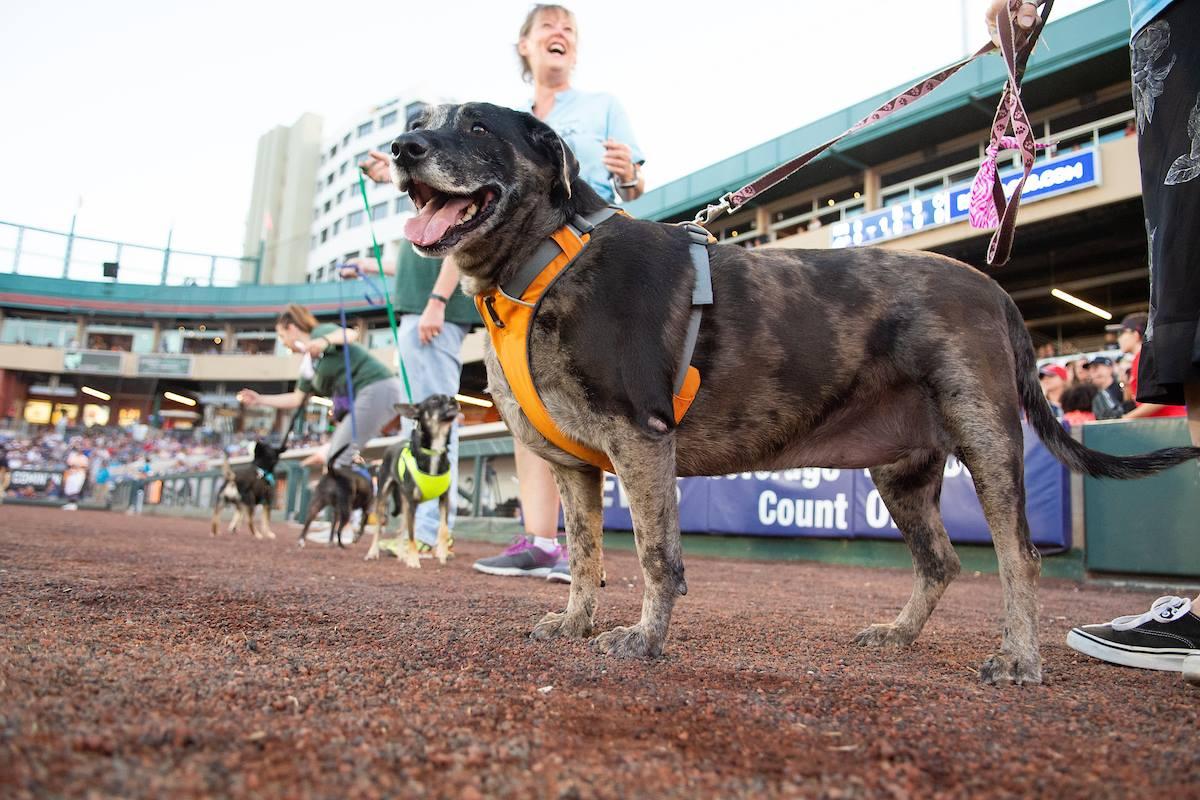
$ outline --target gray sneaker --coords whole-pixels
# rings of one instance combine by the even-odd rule
[[[475,570],[486,574],[500,576],[521,576],[544,577],[549,574],[559,558],[561,548],[556,548],[555,552],[547,552],[539,548],[528,537],[518,536],[513,542],[501,555],[478,560],[472,565]]]
[[[546,577],[547,581],[571,584],[572,580],[569,567],[569,562],[565,548],[560,548],[560,556]]]

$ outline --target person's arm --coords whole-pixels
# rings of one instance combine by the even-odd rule
[[[340,276],[346,279],[357,278],[358,274],[353,267],[358,267],[367,277],[374,277],[380,275],[380,264],[372,257],[357,257],[346,261],[346,266],[341,269]],[[396,275],[396,263],[392,260],[381,259],[383,276],[392,276]]]
[[[1135,419],[1148,417],[1153,415],[1157,412],[1166,407],[1164,404],[1152,403],[1141,403],[1130,411],[1122,415],[1121,419]]]
[[[620,102],[614,98],[610,98],[606,123],[603,163],[606,168],[613,176],[617,192],[624,201],[633,201],[645,192],[645,183],[642,166],[646,160],[637,143],[633,128]]]
[[[447,256],[443,260],[429,298],[418,322],[418,332],[421,343],[426,345],[444,329],[446,305],[456,289],[459,278],[459,272],[452,256]]]
[[[298,389],[291,392],[272,395],[263,395],[245,387],[237,393],[236,397],[243,405],[252,406],[261,406],[280,409],[294,409],[300,406],[305,394]]]
[[[309,356],[315,359],[321,356],[325,351],[331,347],[347,343],[353,343],[359,338],[356,330],[348,328],[339,328],[311,339],[306,346],[306,350]]]

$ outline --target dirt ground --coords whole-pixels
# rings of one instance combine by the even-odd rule
[[[294,545],[295,530],[276,522],[279,540],[257,543],[248,536],[209,538],[204,522],[4,505],[0,517],[0,795],[7,797],[538,797],[561,798],[819,796],[829,797],[1138,796],[1200,797],[1200,692],[1173,674],[1110,667],[1077,655],[1063,644],[1069,625],[1145,610],[1155,595],[1042,582],[1042,623],[1046,686],[1000,689],[979,685],[975,669],[998,643],[1001,608],[998,578],[967,574],[950,588],[921,639],[907,651],[869,651],[848,643],[868,623],[892,619],[911,589],[907,571],[689,558],[689,595],[679,602],[666,654],[650,663],[595,656],[583,642],[535,643],[525,635],[544,612],[564,606],[568,588],[540,580],[486,577],[470,571],[472,559],[495,552],[494,546],[459,541],[453,562],[409,571],[396,560],[364,563],[365,541],[347,551]],[[642,583],[631,552],[611,552],[598,622],[604,628],[637,620]]]

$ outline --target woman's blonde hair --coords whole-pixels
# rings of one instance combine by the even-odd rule
[[[306,308],[300,304],[292,303],[286,306],[277,319],[276,326],[283,326],[292,324],[304,332],[309,333],[317,326],[318,322],[314,315]]]
[[[520,29],[518,43],[515,47],[521,66],[522,79],[526,82],[532,82],[532,73],[530,65],[526,57],[519,52],[519,41],[529,36],[534,22],[538,14],[544,12],[556,12],[565,15],[574,23],[576,18],[571,11],[564,6],[556,4],[537,4],[529,12]]]

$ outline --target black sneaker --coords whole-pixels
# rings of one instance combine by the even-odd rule
[[[546,577],[558,560],[560,547],[553,552],[547,552],[536,546],[531,539],[520,535],[501,555],[478,560],[472,565],[475,570],[489,575]]]
[[[1107,624],[1088,625],[1074,628],[1067,635],[1067,644],[1074,650],[1111,663],[1145,669],[1181,671],[1184,658],[1191,656],[1200,656],[1200,622],[1191,600],[1173,596],[1163,596],[1154,601],[1150,610],[1142,614],[1118,617]]]

